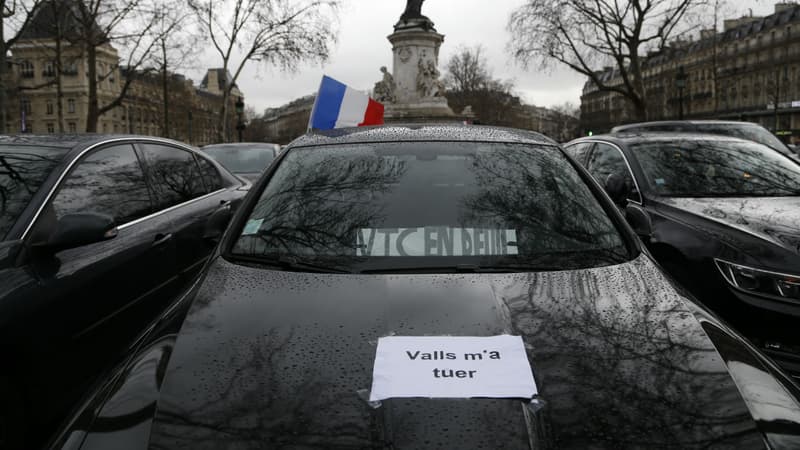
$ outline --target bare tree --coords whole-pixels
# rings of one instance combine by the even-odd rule
[[[585,76],[601,90],[615,92],[625,97],[633,107],[638,119],[647,119],[647,94],[643,80],[643,60],[641,54],[646,48],[662,48],[679,32],[684,31],[691,13],[705,8],[709,0],[629,0],[625,1],[607,0],[526,0],[525,4],[513,11],[510,17],[508,27],[514,39],[509,43],[509,49],[515,59],[526,66],[535,62],[545,64],[552,62],[562,64]],[[602,77],[597,68],[610,64],[618,76],[612,77],[620,82],[610,82]]]
[[[325,61],[329,56],[331,43],[335,42],[334,15],[338,8],[338,0],[186,0],[222,61],[223,78],[232,70],[231,79],[225,79],[217,133],[221,142],[227,134],[227,121],[229,102],[232,90],[246,64],[251,61],[277,65],[284,70],[295,70],[299,63],[309,61]]]
[[[83,47],[87,60],[88,96],[89,102],[87,116],[87,132],[95,132],[101,115],[121,105],[127,94],[137,71],[141,69],[156,46],[158,35],[152,31],[159,22],[159,11],[148,8],[144,0],[85,0],[74,3],[71,12],[76,22],[75,32],[72,36],[71,43]],[[113,43],[123,49],[126,56],[115,64],[98,73],[98,55],[102,47]],[[124,77],[120,77],[121,87],[109,101],[102,105],[98,93],[98,83],[116,78],[124,70]]]
[[[486,59],[483,55],[483,49],[480,45],[472,48],[462,47],[448,60],[444,79],[447,90],[446,95],[449,103],[455,110],[460,111],[470,105],[481,123],[508,126],[514,125],[514,106],[520,106],[520,100],[512,94],[514,83],[493,78]]]
[[[7,120],[7,97],[6,72],[8,71],[7,56],[8,50],[19,40],[22,30],[26,29],[33,17],[36,8],[42,0],[32,0],[28,1],[20,0],[0,0],[0,33],[0,130],[5,131]],[[7,32],[11,37],[6,39]],[[9,24],[11,29],[7,30]]]
[[[195,44],[199,38],[193,30],[189,23],[192,18],[191,12],[186,11],[180,3],[166,3],[161,0],[150,0],[149,10],[150,14],[144,16],[145,21],[154,20],[154,25],[151,30],[156,46],[155,50],[148,55],[150,63],[154,65],[161,77],[161,91],[163,112],[162,117],[162,135],[170,138],[171,132],[169,125],[170,108],[169,93],[169,73],[184,65],[192,56],[197,54],[201,47]]]

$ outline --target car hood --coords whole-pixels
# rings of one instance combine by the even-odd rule
[[[800,197],[753,197],[748,198],[662,198],[659,202],[694,215],[752,235],[758,238],[776,245],[796,254],[800,254]]]
[[[775,448],[799,445],[800,406],[786,393],[794,389],[746,344],[679,294],[644,254],[630,263],[597,269],[542,273],[415,275],[348,275],[281,272],[233,264],[219,258],[212,264],[191,305],[177,340],[171,337],[168,351],[159,349],[156,366],[154,385],[160,390],[151,426],[143,425],[149,448],[195,449],[298,448],[608,448],[703,447],[764,448],[764,435]],[[540,394],[538,404],[513,399],[389,399],[377,405],[366,402],[378,338],[389,335],[436,336],[489,336],[501,334],[522,335]],[[96,431],[82,448],[108,448],[113,433]],[[137,396],[122,391],[120,405]],[[145,378],[132,374],[126,384]]]

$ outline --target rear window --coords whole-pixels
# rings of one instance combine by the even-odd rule
[[[275,151],[273,147],[259,146],[233,145],[234,146],[220,145],[218,146],[211,146],[203,148],[203,151],[218,162],[224,167],[230,171],[236,173],[257,173],[262,171],[271,164],[275,157]]]
[[[508,267],[519,264],[542,269],[569,269],[627,261],[628,251],[615,225],[565,156],[556,147],[500,144],[440,143],[388,143],[291,149],[266,186],[233,247],[233,255],[273,258],[287,256],[304,260],[333,259],[340,265],[353,268],[400,267],[413,263],[417,267],[436,267],[446,260],[451,264],[475,264]]]
[[[62,159],[68,149],[51,147],[21,146],[10,146],[0,146],[0,240],[4,240],[10,230],[49,174]]]

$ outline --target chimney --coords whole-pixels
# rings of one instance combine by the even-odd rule
[[[215,94],[219,94],[220,92],[219,88],[218,71],[217,69],[209,69],[207,73],[207,79],[206,88],[208,92]]]

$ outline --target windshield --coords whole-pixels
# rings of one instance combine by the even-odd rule
[[[0,146],[0,240],[4,240],[12,227],[46,178],[68,150],[63,148],[24,146]]]
[[[370,269],[400,267],[413,263],[417,267],[438,267],[446,259],[448,264],[475,264],[496,266],[525,264],[543,268],[566,269],[611,264],[627,260],[628,253],[623,239],[595,197],[562,153],[554,147],[499,144],[437,142],[433,143],[388,143],[291,149],[267,185],[234,246],[233,254],[254,257],[293,256],[305,260],[333,257],[338,265]]]
[[[645,141],[629,145],[635,153],[651,189],[660,195],[688,197],[761,196],[787,196],[800,195],[800,166],[760,144],[707,140],[677,140],[673,141]]]
[[[245,145],[219,145],[204,147],[202,150],[230,171],[234,173],[256,173],[262,171],[271,164],[275,157],[274,149],[270,146],[256,145],[249,146]]]
[[[767,130],[757,125],[744,123],[740,124],[698,124],[697,131],[705,133],[709,133],[736,137],[760,143],[786,154],[791,154],[791,151],[775,136]]]

